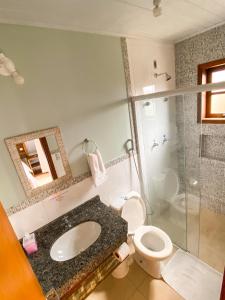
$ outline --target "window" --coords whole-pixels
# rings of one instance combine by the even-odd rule
[[[209,123],[225,123],[225,90],[216,90],[209,92],[199,94],[198,105],[198,122]],[[220,60],[214,61],[208,63],[202,64],[198,66],[198,84],[215,83],[225,81],[225,58]]]

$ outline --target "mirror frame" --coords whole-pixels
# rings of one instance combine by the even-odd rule
[[[7,147],[12,160],[15,166],[17,173],[22,185],[26,195],[30,199],[37,198],[41,200],[40,198],[44,198],[67,187],[71,182],[73,178],[66,152],[64,146],[60,130],[58,127],[54,127],[46,129],[32,132],[8,138],[5,139],[5,143]],[[16,146],[18,143],[22,143],[26,142],[30,140],[37,139],[44,137],[51,136],[49,135],[54,135],[58,144],[65,172],[65,175],[61,177],[56,179],[51,182],[44,185],[33,189],[28,179],[22,166],[20,156]]]

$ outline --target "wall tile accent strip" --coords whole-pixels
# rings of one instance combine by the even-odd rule
[[[218,213],[225,214],[225,200],[224,196],[225,190],[224,182],[225,166],[225,152],[223,147],[225,134],[225,124],[197,124],[197,94],[192,94],[184,96],[184,101],[177,101],[177,122],[179,130],[178,135],[181,144],[185,145],[185,158],[183,157],[182,153],[178,154],[181,168],[180,175],[184,172],[182,164],[184,159],[186,164],[186,182],[190,178],[200,179],[201,187],[201,205],[210,209]],[[197,85],[197,65],[215,60],[220,59],[225,57],[225,25],[223,25],[178,43],[175,46],[176,72],[176,82],[177,88],[191,86]],[[201,133],[207,137],[206,145],[203,145],[203,155],[207,157],[200,159],[199,150],[201,146],[200,141]]]
[[[133,94],[131,80],[131,75],[129,61],[128,50],[126,38],[121,38],[121,46],[123,61],[124,70],[125,76],[126,88],[128,99],[128,105],[130,121],[131,132],[132,134],[132,138],[136,147],[136,151],[138,152],[137,132],[136,129],[137,128],[136,123],[136,117],[134,104],[132,102],[132,98]]]
[[[73,185],[78,183],[86,179],[91,176],[91,175],[90,171],[84,173],[73,178],[56,185],[52,188],[45,191],[45,193],[38,197],[38,196],[28,199],[21,203],[17,205],[10,207],[7,211],[8,216],[9,216],[17,212],[35,204],[48,197],[55,194],[60,192],[68,188]],[[130,157],[128,154],[125,154],[108,162],[105,165],[106,168],[109,168],[122,162]]]
[[[138,130],[136,113],[135,104],[132,100],[132,98],[134,95],[132,88],[131,78],[131,74],[129,62],[129,58],[128,51],[127,42],[126,38],[121,38],[121,47],[122,51],[123,61],[125,76],[126,86],[128,98],[129,99],[128,106],[129,111],[130,123],[131,130],[133,143],[134,143],[135,151],[137,154],[140,153],[138,135]],[[141,160],[139,154],[137,157],[139,173],[141,176],[140,175],[140,180],[141,190],[145,191],[144,190],[144,186],[143,177],[141,166]]]
[[[125,75],[126,87],[128,97],[132,97],[133,96],[132,91],[131,79],[130,72],[129,60],[128,53],[126,38],[121,38],[121,47],[123,59],[124,71]]]

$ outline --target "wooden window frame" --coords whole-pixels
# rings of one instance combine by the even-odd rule
[[[220,94],[224,94],[225,96],[225,91],[219,92],[213,92],[209,91],[211,92],[207,92],[199,93],[198,96],[197,119],[198,123],[204,123],[221,124],[225,124],[225,118],[223,114],[212,114],[210,109],[211,107],[211,96],[213,95]],[[214,61],[198,65],[198,83],[199,85],[204,84],[211,83],[211,79],[213,71],[225,70],[225,59],[222,59]]]

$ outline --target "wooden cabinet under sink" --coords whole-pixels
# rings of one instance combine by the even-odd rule
[[[19,243],[11,225],[5,212],[0,202],[0,300],[25,300],[29,299],[38,300],[45,300],[42,290],[36,278],[24,252]]]

